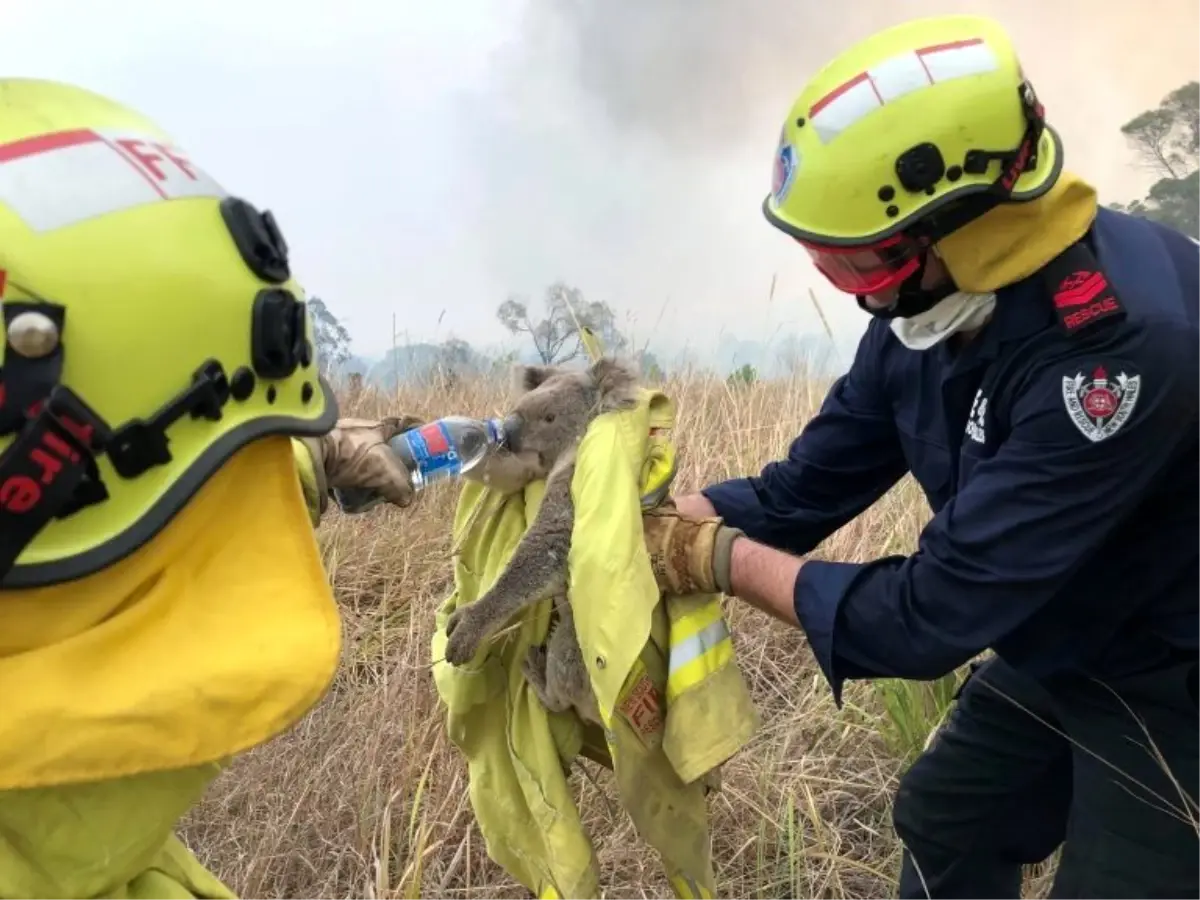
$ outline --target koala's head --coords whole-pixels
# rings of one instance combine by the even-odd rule
[[[571,370],[556,366],[518,366],[516,372],[519,388],[523,393],[505,420],[506,442],[510,451],[527,456],[535,454],[542,469],[548,471],[564,453],[580,440],[592,420],[605,412],[634,407],[637,401],[635,370],[615,360],[603,358],[585,370]]]

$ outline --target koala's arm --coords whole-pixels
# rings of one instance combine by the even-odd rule
[[[546,487],[537,517],[522,539],[505,569],[487,593],[468,608],[488,623],[497,626],[525,606],[566,589],[568,560],[574,521],[574,509],[570,491],[575,466],[572,460],[555,468],[547,479]]]
[[[547,479],[545,492],[537,517],[522,538],[508,563],[491,588],[478,600],[454,611],[446,623],[447,642],[444,659],[452,665],[462,665],[473,658],[481,646],[515,614],[523,608],[546,597],[566,591],[568,559],[575,512],[569,491],[574,468],[573,463],[555,469]]]

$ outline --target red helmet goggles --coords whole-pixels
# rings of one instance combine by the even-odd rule
[[[851,246],[838,246],[820,245],[797,240],[807,251],[816,266],[835,287],[844,292],[859,295],[867,295],[897,288],[920,268],[921,256],[928,245],[916,238],[903,234],[898,234],[871,244]]]

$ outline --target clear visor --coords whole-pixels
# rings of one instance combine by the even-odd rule
[[[843,247],[832,247],[801,242],[817,267],[835,287],[842,291],[857,295],[872,294],[898,287],[919,269],[921,253],[926,249],[920,241],[901,234],[870,245]]]

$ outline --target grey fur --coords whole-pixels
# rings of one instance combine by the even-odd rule
[[[601,413],[634,407],[637,401],[637,379],[632,369],[616,360],[601,359],[584,372],[544,366],[519,366],[515,374],[523,391],[510,416],[516,422],[515,451],[495,453],[473,477],[508,493],[544,476],[547,485],[537,516],[520,541],[508,565],[487,593],[472,604],[454,611],[447,624],[446,661],[459,666],[473,659],[482,644],[522,608],[552,596],[558,620],[552,627],[545,645],[532,648],[522,667],[528,681],[546,708],[560,712],[574,707],[583,718],[600,721],[566,595],[568,559],[574,522],[574,508],[570,491],[577,447],[591,422]]]

